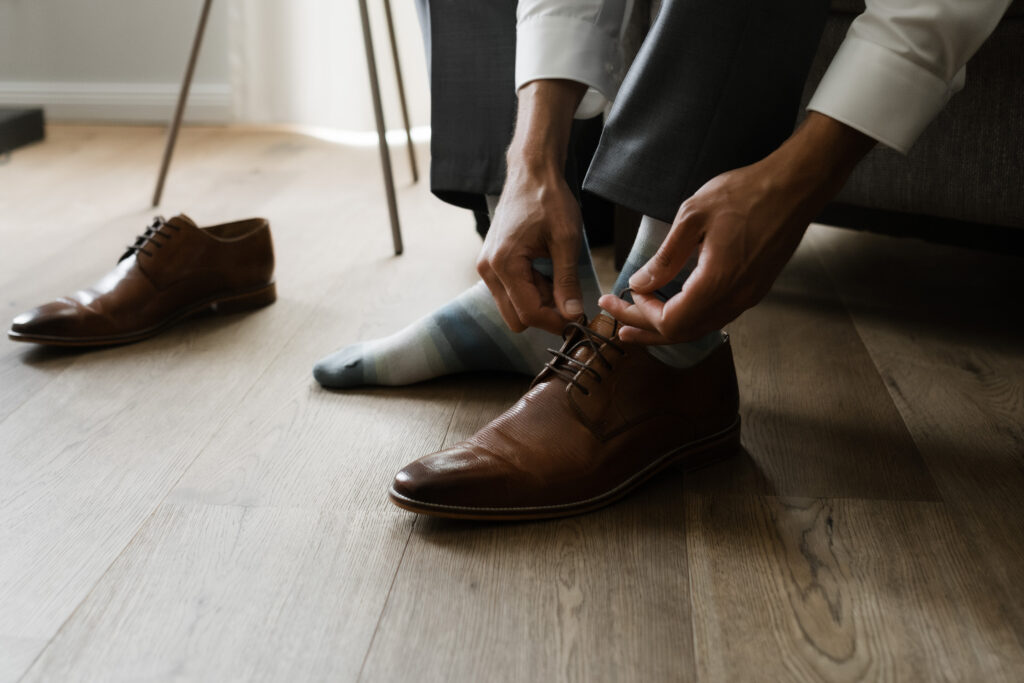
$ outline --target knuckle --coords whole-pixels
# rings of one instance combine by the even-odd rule
[[[670,267],[672,262],[672,256],[666,249],[660,248],[655,254],[652,259],[651,262],[653,266],[659,269],[666,269]]]
[[[498,272],[506,270],[513,259],[511,251],[506,249],[497,249],[489,260],[492,269]]]
[[[566,272],[559,275],[556,279],[556,284],[565,287],[574,287],[579,285],[579,279],[576,273],[572,272]]]
[[[482,258],[476,262],[476,271],[480,277],[486,281],[491,277],[492,271],[491,265],[488,260]]]
[[[712,214],[708,207],[702,202],[689,200],[681,208],[677,216],[675,228],[684,233],[688,233],[699,229],[711,219]]]
[[[702,213],[701,202],[695,198],[691,197],[684,201],[681,205],[677,214],[677,221],[684,221]]]

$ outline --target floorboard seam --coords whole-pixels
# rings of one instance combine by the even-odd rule
[[[365,653],[356,679],[357,683],[363,679],[364,670],[367,663],[386,611],[389,603],[397,576],[402,566],[407,549],[417,521],[417,517],[414,517],[411,526],[391,580],[389,584],[388,589],[372,634]]]
[[[874,353],[863,337],[857,318],[852,311],[848,302],[837,279],[833,274],[819,246],[812,241],[811,246],[813,254],[833,289],[837,303],[841,306],[857,338],[868,357],[889,398],[890,402],[925,468],[928,476],[931,481],[931,487],[937,498],[936,502],[945,502],[945,497],[941,491],[915,435],[888,382]]]
[[[239,409],[236,405],[236,410],[225,416],[219,426],[211,431],[207,440],[203,447],[198,449],[196,453],[174,481],[165,491],[157,503],[139,524],[131,537],[103,571],[97,577],[92,586],[70,612],[44,646],[17,680],[22,681],[29,673],[38,661],[74,617],[83,604],[87,602],[94,591],[111,569],[128,550],[142,531],[166,502],[168,497],[174,490],[198,459],[206,450],[223,426]],[[245,393],[246,396],[257,383],[273,362],[271,360]],[[243,405],[240,401],[238,406]]]
[[[40,392],[49,386],[53,381],[57,379],[65,372],[75,364],[73,360],[69,365],[62,369],[33,392],[20,401],[8,414],[0,418],[0,427],[12,416],[16,414],[36,396]],[[25,352],[31,352],[30,348]],[[24,363],[26,361],[20,361]]]
[[[390,583],[373,632],[356,679],[357,683],[363,679],[364,670],[370,655],[390,600],[396,580],[402,566],[407,549],[417,522],[419,518],[415,515]],[[438,448],[443,448],[459,408],[463,398],[461,394],[459,399],[453,406],[449,420]]]
[[[692,659],[690,669],[693,681],[699,680],[700,672],[697,664],[698,656],[698,638],[696,621],[697,617],[696,610],[696,590],[694,584],[694,574],[692,570],[689,537],[690,527],[686,502],[684,501],[683,508],[684,534],[685,532],[684,547],[685,559],[687,574],[687,583],[692,651]],[[688,495],[685,491],[684,497]],[[695,495],[690,492],[690,496]]]
[[[96,580],[90,588],[70,612],[22,674],[18,679],[19,682],[24,680],[27,675],[31,672],[35,665],[87,601],[106,575],[132,545],[138,536],[163,504],[167,493],[138,526],[132,536],[102,572],[98,575]]]

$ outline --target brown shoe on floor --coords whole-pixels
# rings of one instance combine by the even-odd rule
[[[534,519],[572,515],[593,510],[615,501],[669,465],[698,466],[732,454],[738,450],[740,429],[737,382],[728,339],[696,367],[675,369],[653,358],[643,347],[624,343],[617,336],[617,322],[601,314],[588,327],[575,322],[568,327],[565,342],[520,401],[469,439],[446,450],[420,458],[399,471],[390,490],[390,499],[398,506],[414,512],[443,517],[496,520]]]
[[[265,306],[276,300],[276,289],[273,281],[274,259],[268,220],[257,218],[200,228],[184,214],[165,221],[158,217],[122,256],[116,267],[94,286],[46,304],[14,318],[8,337],[13,340],[60,346],[98,346],[133,342],[152,337],[185,318],[203,311],[234,312]]]

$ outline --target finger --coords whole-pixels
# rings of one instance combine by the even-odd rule
[[[508,296],[503,284],[486,262],[482,262],[478,267],[478,272],[491,294],[497,306],[499,313],[506,324],[513,332],[522,332],[527,328],[520,319]]]
[[[652,319],[656,320],[660,318],[660,314],[655,310],[652,315],[651,307],[644,309],[637,303],[631,304],[618,297],[607,295],[600,300],[599,304],[622,324],[639,328],[654,332],[658,332]],[[657,300],[657,304],[662,303]]]
[[[625,326],[619,329],[619,336],[624,342],[645,345],[664,345],[671,344],[674,342],[666,338],[659,333],[630,326]]]
[[[599,307],[615,316],[617,310],[620,310],[629,306],[629,303],[617,296],[610,294],[604,294],[599,298],[598,303]]]
[[[633,305],[617,296],[607,294],[600,297],[598,303],[600,308],[612,315],[615,319],[621,321],[624,316],[629,316],[629,309]]]
[[[664,314],[665,302],[653,294],[645,294],[638,292],[634,292],[632,296],[635,308],[648,324],[640,327],[668,336],[666,334]]]
[[[533,281],[533,271],[530,259],[519,258],[497,271],[497,275],[506,292],[518,318],[523,325],[543,329],[554,334],[560,334],[566,323],[555,309],[543,306],[541,295]]]
[[[563,318],[567,320],[573,320],[583,313],[582,291],[578,274],[577,266],[580,246],[578,233],[574,232],[572,239],[560,240],[553,241],[549,246],[552,261],[553,273],[552,277],[555,302]]]
[[[702,239],[704,219],[701,214],[683,212],[675,223],[653,257],[630,277],[629,284],[634,291],[649,293],[669,283],[680,273],[693,251]]]
[[[731,291],[724,290],[721,284],[724,280],[718,266],[709,250],[705,249],[701,256],[701,260],[684,284],[680,292],[665,303],[662,315],[666,323],[660,330],[667,336],[680,341],[688,341],[697,338],[714,329],[723,322],[723,313],[733,309],[730,300]]]

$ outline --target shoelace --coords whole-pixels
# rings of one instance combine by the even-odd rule
[[[579,383],[579,378],[588,371],[598,382],[602,381],[601,373],[590,364],[597,358],[607,368],[611,369],[611,362],[601,354],[602,345],[625,355],[625,350],[610,338],[589,328],[584,324],[577,322],[568,323],[562,334],[567,343],[560,349],[547,348],[554,357],[545,365],[545,369],[563,378],[571,386],[575,386],[585,395],[589,395],[590,391]],[[592,352],[590,357],[584,361],[573,357],[574,352],[588,346]],[[568,341],[577,330],[581,334],[580,338],[569,346]]]
[[[126,251],[123,256],[118,260],[123,260],[136,253],[142,253],[148,256],[152,257],[153,253],[145,248],[148,244],[152,244],[161,249],[164,244],[157,240],[157,236],[167,240],[171,239],[172,234],[162,230],[166,227],[178,232],[182,229],[179,226],[167,223],[162,216],[156,216],[151,223],[142,234],[138,236],[133,244],[126,247]]]

